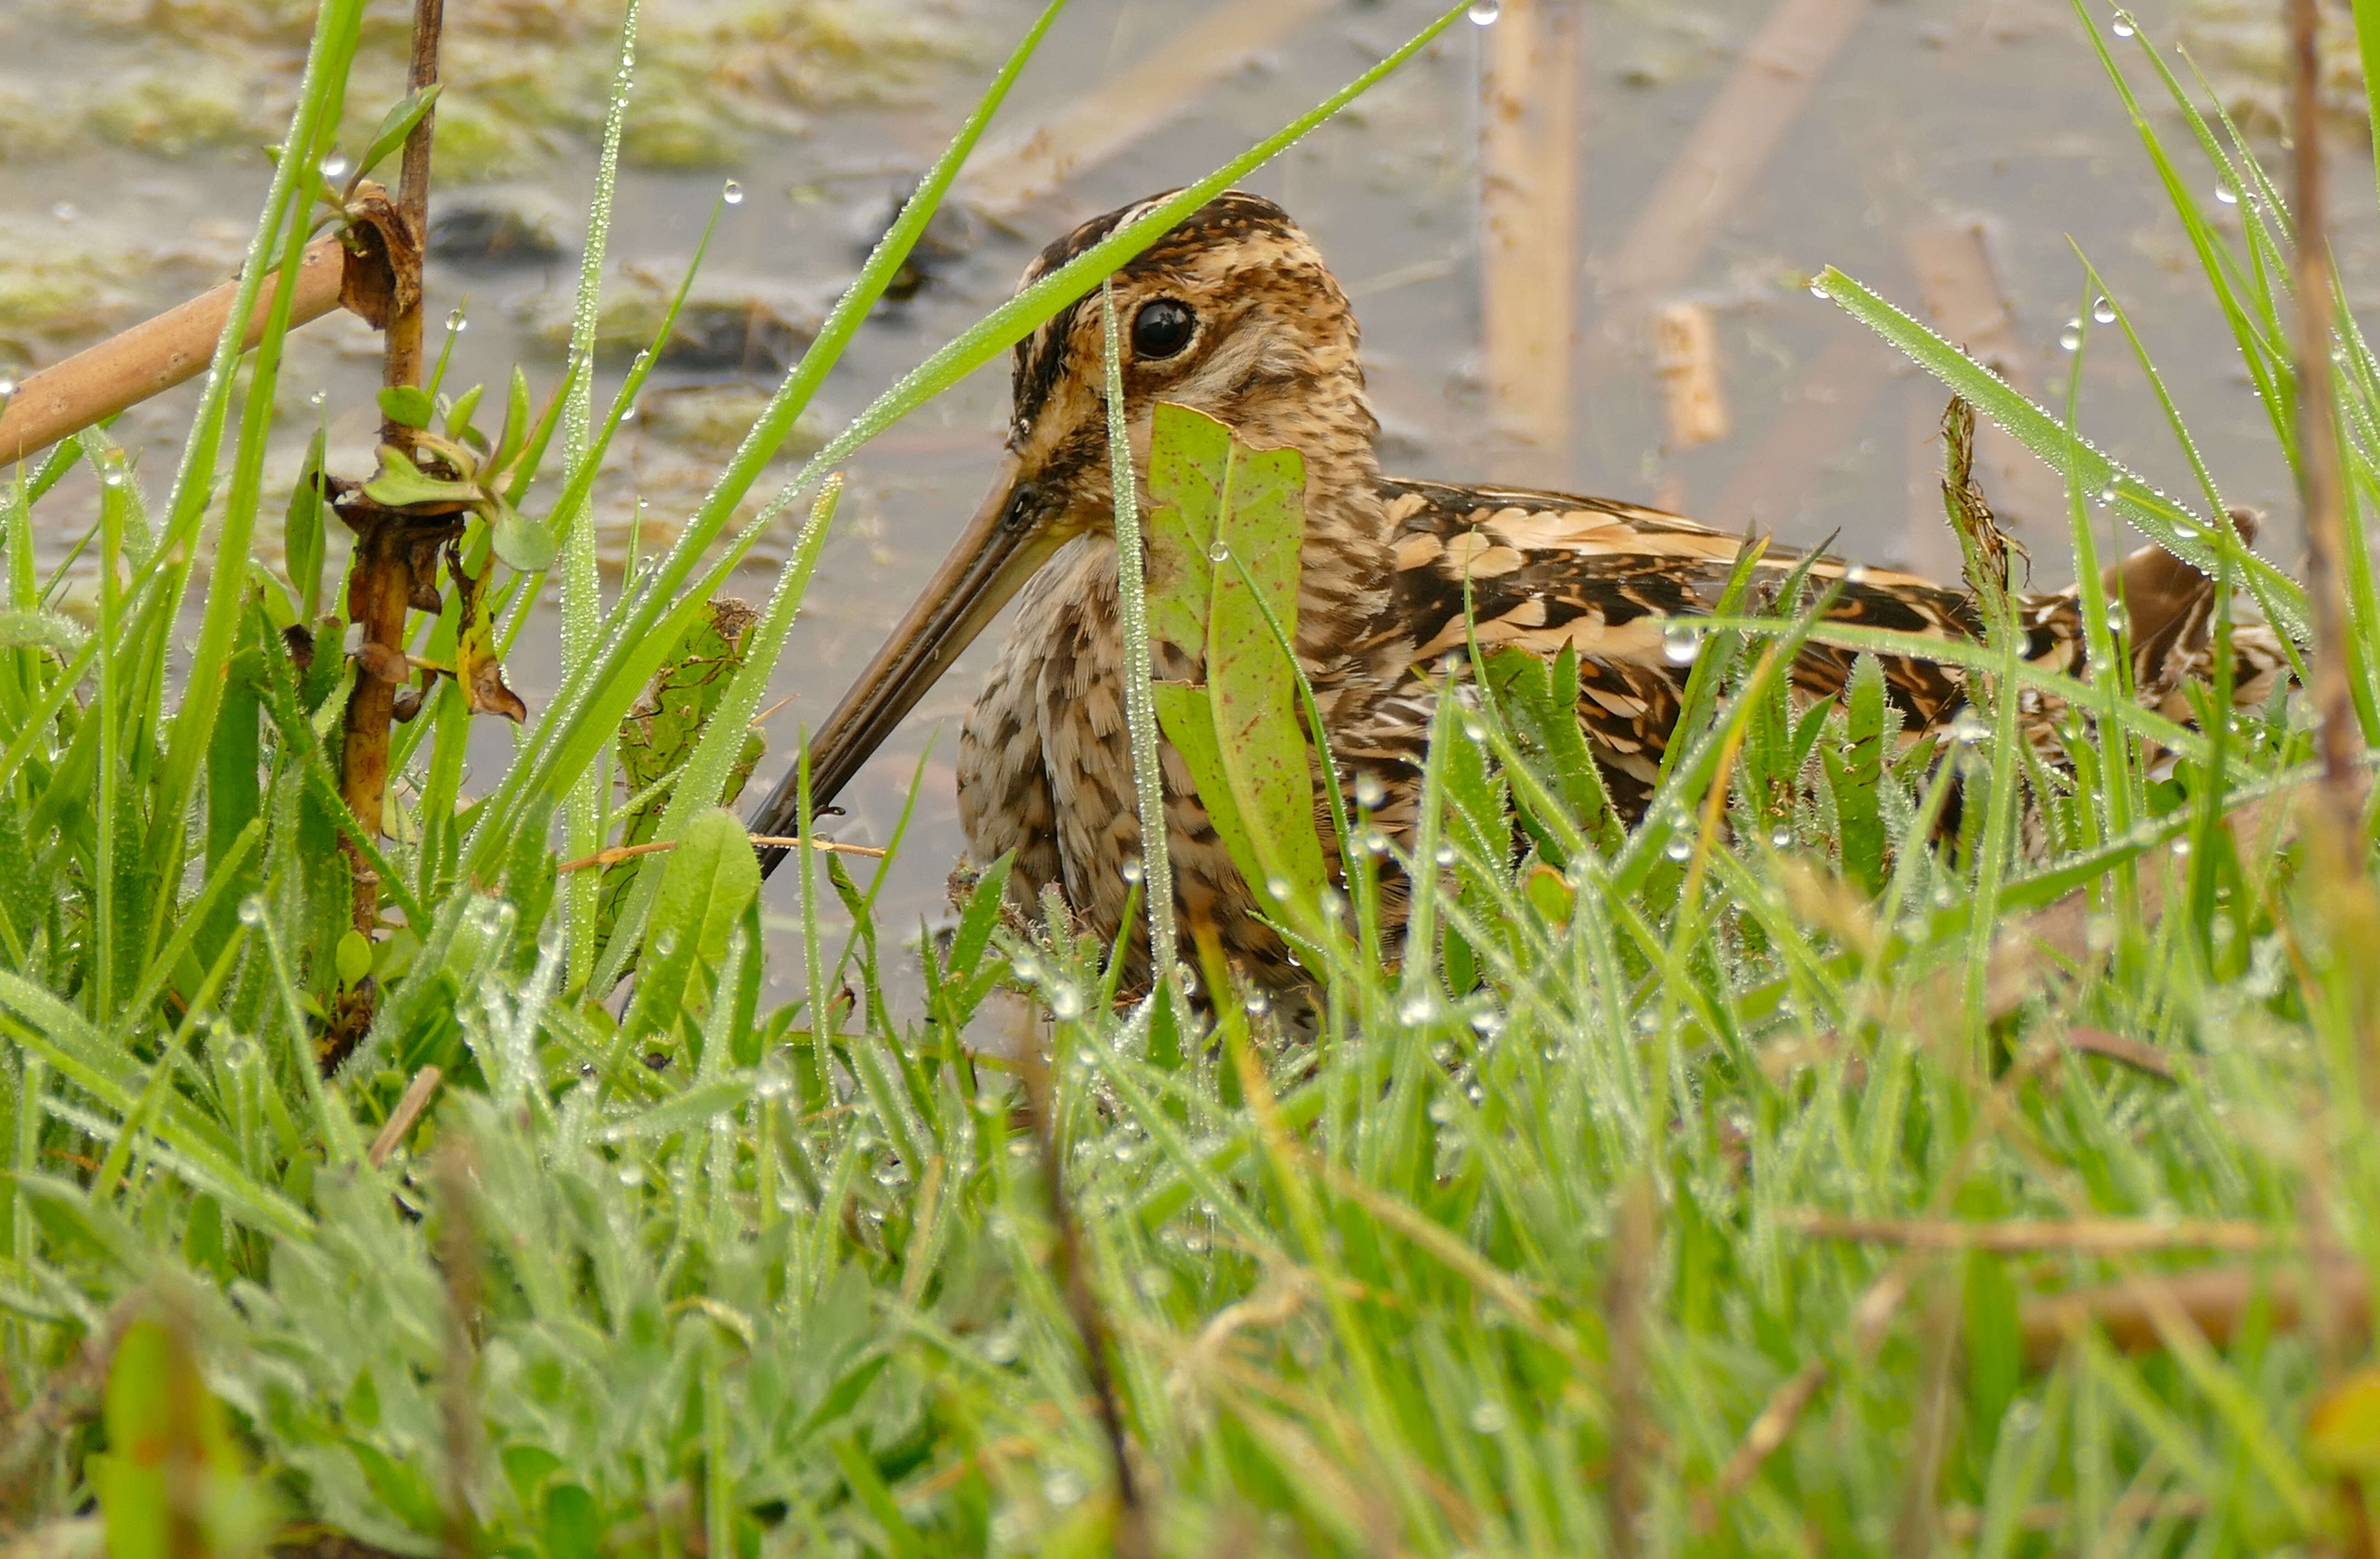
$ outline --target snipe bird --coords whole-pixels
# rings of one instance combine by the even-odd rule
[[[1295,645],[1342,774],[1379,781],[1378,826],[1408,845],[1434,700],[1475,642],[1553,653],[1574,645],[1582,684],[1577,714],[1619,808],[1640,814],[1680,707],[1687,671],[1666,649],[1673,620],[1711,613],[1743,539],[1632,502],[1383,476],[1350,303],[1314,245],[1272,201],[1233,191],[1201,208],[1113,277],[1126,412],[1144,511],[1153,404],[1172,400],[1217,417],[1251,448],[1295,448],[1305,458],[1305,512]],[[887,643],[811,742],[813,804],[822,809],[1012,597],[1018,611],[996,669],[963,728],[958,760],[959,814],[977,861],[1015,852],[1011,891],[1028,909],[1053,884],[1087,931],[1115,937],[1141,846],[1128,747],[1106,424],[1103,312],[1096,294],[1062,310],[1015,348],[1007,452],[984,503]],[[1298,977],[1211,826],[1186,765],[1169,746],[1162,754],[1172,863],[1183,924],[1211,925],[1225,950],[1261,984],[1294,986]],[[2209,580],[2152,548],[2117,564],[2143,695],[2188,719],[2181,683],[2208,659]],[[1832,618],[1957,640],[1983,636],[1969,592],[1828,557],[1810,560],[1810,574],[1835,586]],[[1958,669],[1914,658],[1886,662],[1906,739],[1944,727],[1965,707]],[[2082,615],[2071,591],[2021,599],[2031,659],[2062,671],[2082,663]],[[1161,195],[1087,222],[1041,252],[1024,273],[1028,285],[1165,199]],[[1790,669],[1804,700],[1839,695],[1852,668],[1849,653],[1814,644]],[[795,828],[795,781],[790,773],[751,819],[754,832],[783,837]],[[2240,670],[2240,697],[2262,700],[2281,659],[2250,648]],[[1773,586],[1802,556],[1772,545],[1758,568]],[[1202,680],[1159,645],[1158,678]],[[1131,978],[1147,977],[1146,926],[1140,928]]]

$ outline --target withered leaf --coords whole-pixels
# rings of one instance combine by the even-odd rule
[[[471,712],[492,712],[523,723],[528,712],[525,703],[506,685],[493,646],[492,624],[484,598],[485,575],[475,579],[465,572],[455,550],[449,549],[446,562],[458,592],[459,627],[456,648],[456,678]]]
[[[376,642],[366,642],[356,651],[356,659],[363,671],[381,681],[395,683],[407,682],[412,671],[405,654],[389,646]]]
[[[341,238],[348,257],[343,272],[340,304],[375,329],[385,330],[395,311],[419,307],[420,296],[420,242],[382,185],[369,180],[359,183],[345,211],[349,224]]]

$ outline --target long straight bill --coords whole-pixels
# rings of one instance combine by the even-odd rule
[[[827,807],[922,697],[1071,533],[1071,528],[1047,523],[1039,490],[1020,479],[1017,460],[1007,456],[981,506],[912,607],[809,744],[811,803],[814,812]],[[751,833],[789,838],[798,826],[798,767],[789,770],[748,823]],[[788,853],[784,846],[768,846],[759,852],[764,875]]]

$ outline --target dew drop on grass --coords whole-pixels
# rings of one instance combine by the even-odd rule
[[[1491,25],[1497,21],[1500,14],[1500,0],[1473,0],[1467,10],[1468,18],[1475,24],[1483,27]]]
[[[242,901],[237,912],[237,917],[241,924],[253,927],[262,925],[266,918],[266,906],[261,897],[251,895]]]
[[[1772,829],[1769,835],[1769,843],[1776,849],[1781,850],[1791,847],[1794,840],[1793,830],[1788,826],[1780,824]]]
[[[343,155],[335,153],[324,160],[321,166],[322,175],[327,180],[335,181],[346,176],[351,169],[351,163]]]
[[[1126,884],[1139,884],[1145,877],[1145,869],[1139,857],[1128,857],[1120,866],[1120,876]]]
[[[1510,1416],[1501,1401],[1494,1397],[1483,1397],[1471,1409],[1467,1417],[1471,1429],[1482,1434],[1492,1434],[1501,1432],[1510,1424]]]
[[[1437,1015],[1438,1004],[1434,995],[1427,987],[1415,991],[1402,999],[1398,1009],[1400,1020],[1409,1024],[1417,1024],[1428,1021]]]
[[[1207,550],[1207,554],[1210,562],[1220,564],[1228,562],[1231,557],[1231,550],[1228,543],[1219,539],[1210,544]]]
[[[2119,9],[2115,12],[2111,24],[2111,30],[2118,38],[2130,38],[2135,35],[2137,26],[2129,11]]]
[[[1663,854],[1670,860],[1676,863],[1682,863],[1688,860],[1693,852],[1693,842],[1686,835],[1680,833],[1672,836],[1664,847]]]
[[[1810,295],[1815,298],[1821,300],[1830,300],[1831,294],[1820,279],[1814,278],[1809,284],[1808,288]]]
[[[1473,1030],[1485,1038],[1492,1038],[1503,1030],[1506,1020],[1501,1013],[1493,1009],[1483,1009],[1472,1015],[1469,1021]]]
[[[1269,1010],[1270,1006],[1269,997],[1260,991],[1251,991],[1245,1000],[1244,1007],[1247,1014],[1253,1017],[1260,1017]]]
[[[1386,785],[1376,774],[1365,772],[1357,775],[1354,783],[1354,799],[1358,806],[1367,810],[1378,809],[1386,799]]]
[[[445,328],[450,334],[461,334],[468,329],[468,320],[462,309],[458,308],[450,311],[445,321]]]
[[[2111,480],[2100,488],[2096,495],[2097,502],[2103,506],[2113,505],[2119,494],[2119,488],[2115,481]]]
[[[2197,539],[2201,534],[2197,526],[2186,522],[2176,522],[2174,528],[2176,538],[2185,542]]]
[[[2103,296],[2096,299],[2092,308],[2092,317],[2095,321],[2101,324],[2113,324],[2117,318],[2117,311],[2110,299]]]
[[[1663,652],[1665,659],[1675,665],[1689,665],[1698,657],[1704,634],[1699,627],[1681,622],[1672,623],[1663,632]]]
[[[2070,320],[2060,331],[2058,343],[2063,351],[2073,352],[2080,350],[2083,339],[2082,323],[2079,318]]]
[[[2119,634],[2126,632],[2129,627],[2128,614],[2121,603],[2111,601],[2107,609],[2107,621],[2110,633]]]
[[[1293,886],[1287,878],[1277,876],[1268,877],[1265,885],[1268,895],[1277,902],[1286,902],[1291,896]]]
[[[1079,1018],[1084,1010],[1084,1000],[1081,993],[1071,984],[1062,983],[1050,992],[1049,1000],[1053,1016],[1062,1021]]]
[[[2228,205],[2237,205],[2239,201],[2238,192],[2227,186],[2218,185],[2215,191],[2215,198],[2218,202]]]
[[[1846,584],[1856,586],[1864,583],[1868,579],[1870,572],[1866,565],[1855,562],[1845,567],[1842,573],[1842,578]]]
[[[746,197],[743,188],[737,181],[731,179],[724,182],[722,188],[722,197],[725,204],[733,206],[741,204]]]
[[[1441,866],[1451,866],[1456,859],[1456,852],[1452,844],[1439,844],[1434,854],[1435,863]]]
[[[0,402],[5,402],[14,396],[18,388],[17,381],[11,377],[0,374]]]

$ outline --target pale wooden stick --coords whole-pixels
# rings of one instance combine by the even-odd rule
[[[2265,1228],[2244,1221],[2192,1219],[2163,1223],[2150,1219],[2108,1217],[2002,1221],[1969,1223],[1945,1219],[1878,1219],[1841,1216],[1806,1210],[1783,1210],[1777,1216],[1780,1227],[1812,1238],[1951,1251],[1973,1250],[1995,1253],[2070,1252],[2092,1255],[2151,1252],[2185,1249],[2255,1251],[2270,1248],[2274,1242]]]
[[[1581,20],[1576,0],[1504,0],[1498,20],[1485,31],[1479,159],[1485,380],[1491,424],[1504,441],[1493,460],[1507,477],[1558,483],[1568,475],[1576,284],[1579,66]]]
[[[197,375],[208,366],[237,298],[239,283],[233,280],[26,379],[0,408],[0,460],[17,461]],[[345,260],[340,241],[333,236],[311,244],[302,255],[290,324],[302,325],[338,308]],[[278,277],[270,277],[261,289],[242,347],[252,347],[262,336],[276,294]]]
[[[1616,251],[1598,272],[1605,313],[1592,344],[1602,350],[1630,342],[1634,320],[1645,304],[1690,272],[1717,230],[1781,146],[1818,81],[1868,8],[1868,0],[1780,0],[1746,48],[1737,67],[1689,136]]]
[[[1237,0],[1215,11],[1036,127],[985,149],[954,191],[970,208],[997,221],[1009,218],[1084,170],[1103,162],[1151,132],[1220,81],[1330,8],[1330,0]]]

